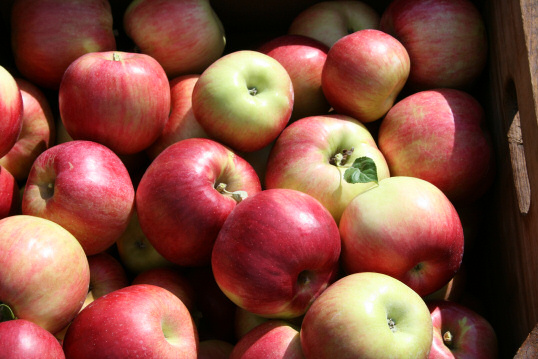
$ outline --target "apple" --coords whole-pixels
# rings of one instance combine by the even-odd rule
[[[160,63],[170,78],[182,75],[193,74],[199,74],[223,54],[226,43],[225,31],[218,16],[213,10],[209,0],[185,0],[181,1],[169,0],[133,0],[124,12],[123,23],[125,32],[133,41],[142,53],[148,54]]]
[[[196,293],[190,281],[184,273],[180,272],[178,268],[166,267],[159,267],[146,270],[136,275],[132,281],[132,284],[150,284],[158,286],[168,290],[177,296],[184,304],[190,312],[194,311],[196,299]]]
[[[323,1],[313,4],[302,11],[293,19],[287,33],[307,36],[322,42],[330,48],[337,40],[354,32],[365,29],[375,29],[379,28],[380,16],[367,2],[353,0],[351,1]]]
[[[495,158],[491,136],[486,125],[485,112],[479,101],[468,93],[460,90],[444,88],[417,92],[404,98],[394,105],[382,120],[378,134],[378,145],[386,159],[393,176],[413,176],[429,181],[443,191],[453,203],[461,206],[478,200],[492,185],[495,174]]]
[[[90,0],[86,1],[72,0],[17,0],[13,3],[11,15],[11,41],[15,64],[22,76],[38,86],[54,90],[58,89],[64,73],[70,64],[85,53],[116,50],[116,42],[113,30],[113,18],[109,2],[104,0]]]
[[[63,348],[67,358],[132,358],[136,357],[169,358],[197,358],[198,341],[196,329],[188,310],[178,297],[167,290],[157,286],[140,284],[130,286],[114,291],[95,300],[77,315],[67,330],[63,344]]]
[[[118,154],[133,154],[144,150],[152,144],[161,134],[168,118],[170,109],[170,88],[168,79],[161,65],[153,58],[144,54],[116,51],[87,53],[73,61],[66,70],[61,82],[58,95],[60,116],[69,135],[76,140],[89,140],[103,144]]]
[[[343,37],[334,44],[329,51],[322,73],[322,88],[326,98],[337,113],[348,115],[362,122],[371,122],[382,118],[392,106],[406,83],[410,69],[410,60],[406,49],[397,39],[386,33],[375,29],[364,29]]]
[[[261,324],[271,320],[270,318],[262,317],[240,307],[237,307],[235,312],[234,323],[234,329],[236,339],[239,340],[251,330]]]
[[[37,156],[55,143],[55,121],[49,101],[42,90],[31,82],[21,78],[14,78],[17,84],[21,93],[23,105],[22,124],[21,131],[16,142],[7,154],[0,158],[0,165],[7,169],[17,180],[22,182],[26,180],[32,165]]]
[[[270,318],[292,318],[302,316],[314,299],[320,295],[336,276],[338,271],[341,242],[337,225],[328,210],[312,196],[295,190],[278,188],[265,190],[247,198],[238,204],[225,221],[214,244],[211,260],[212,268],[217,283],[226,296],[238,306],[255,314]]]
[[[117,155],[107,147],[95,142],[79,140],[53,146],[39,155],[33,164],[28,177],[22,199],[22,213],[48,219],[61,225],[73,234],[81,244],[87,255],[96,254],[111,247],[126,229],[132,214],[135,198],[135,191],[127,170]]]
[[[16,319],[3,322],[0,322],[0,336],[2,340],[0,343],[0,352],[2,352],[2,357],[7,358],[28,358],[51,359],[64,359],[65,357],[61,344],[58,341],[51,333],[33,322],[23,319]]]
[[[428,358],[433,336],[433,327],[428,308],[422,298],[414,291],[399,280],[381,273],[371,272],[364,272],[346,275],[327,288],[314,302],[305,315],[300,331],[301,345],[306,358],[402,358],[424,359]]]
[[[16,318],[32,321],[52,333],[62,329],[74,318],[82,306],[89,288],[89,267],[86,255],[76,238],[61,226],[49,220],[39,217],[23,215],[14,215],[0,220],[0,302],[9,307]]]
[[[265,178],[265,184],[267,188],[288,188],[307,193],[315,198],[328,209],[338,224],[345,208],[355,196],[375,186],[376,181],[390,176],[388,165],[385,160],[373,137],[364,124],[348,116],[336,114],[329,114],[302,118],[289,125],[280,135],[272,149],[267,162]],[[369,158],[375,164],[376,178],[367,177],[362,183],[348,182],[345,175],[346,171],[351,167],[356,160],[365,157]]]
[[[2,66],[0,66],[0,115],[2,119],[0,122],[0,137],[3,139],[0,142],[0,157],[2,157],[9,152],[16,142],[22,129],[23,103],[21,92],[15,79],[11,73]]]
[[[242,337],[235,345],[230,355],[229,359],[256,359],[260,358],[273,359],[281,358],[294,359],[304,359],[301,344],[299,330],[285,321],[276,319],[272,319],[254,328]]]
[[[128,225],[126,229],[116,241],[116,246],[119,258],[124,267],[132,274],[136,275],[150,269],[162,267],[170,267],[175,265],[164,258],[153,246],[141,229],[136,208],[135,208]]]
[[[220,143],[210,139],[200,138],[189,138],[176,143],[167,148],[149,165],[140,182],[136,192],[136,205],[140,227],[154,248],[168,261],[181,266],[198,266],[209,265],[213,245],[224,221],[244,195],[250,196],[262,190],[258,176],[250,164]]]
[[[10,172],[0,165],[0,219],[13,215],[20,214],[21,207],[20,204],[20,189],[18,184],[16,180]]]
[[[496,333],[490,323],[484,317],[468,307],[453,301],[441,300],[431,300],[426,302],[431,314],[433,326],[433,340],[429,358],[461,358],[492,359],[498,357],[498,345]]]
[[[445,87],[456,88],[466,88],[474,84],[485,68],[488,52],[488,42],[485,24],[481,15],[473,1],[465,0],[446,1],[442,0],[393,0],[381,15],[379,29],[390,34],[395,37],[404,45],[408,52],[411,60],[411,68],[407,86],[414,92],[422,90]]]
[[[234,344],[228,342],[223,340],[217,339],[208,339],[199,341],[198,355],[198,359],[229,359],[229,356],[234,348]]]
[[[200,75],[196,74],[177,76],[170,81],[171,97],[171,109],[169,117],[163,130],[159,137],[146,151],[152,159],[162,152],[165,148],[174,143],[187,138],[208,138],[208,136],[193,114],[192,107],[192,95],[193,89]]]
[[[463,260],[458,271],[455,274],[448,283],[438,290],[422,298],[426,301],[437,300],[441,300],[460,301],[467,294],[466,287],[468,281],[468,277],[465,263],[465,260]],[[467,251],[467,242],[465,242],[465,248]],[[465,234],[465,229],[464,231],[464,237],[466,241]]]
[[[343,212],[339,226],[342,242],[342,250],[341,263],[346,273],[365,272],[380,272],[391,276],[403,282],[423,297],[440,289],[449,282],[461,266],[464,249],[463,228],[456,209],[442,191],[427,181],[415,177],[393,176],[379,181],[378,186],[360,194],[353,199]]]
[[[294,35],[288,34],[279,36],[264,43],[256,50],[272,57],[281,63],[288,73],[292,81],[294,94],[294,102],[290,121],[294,121],[301,118],[309,116],[326,114],[330,111],[330,106],[325,97],[321,85],[321,74],[329,49],[326,45],[319,41],[312,38],[300,35]]]
[[[289,122],[294,102],[294,94],[292,81],[286,69],[276,60],[270,56],[257,51],[247,50],[239,50],[223,56],[211,64],[201,75],[194,87],[192,97],[192,106],[195,117],[210,137],[236,150],[247,152],[258,150],[270,144],[280,133]]]

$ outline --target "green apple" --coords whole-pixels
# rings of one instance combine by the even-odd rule
[[[394,278],[380,273],[370,272],[363,272],[344,276],[326,289],[313,303],[305,315],[300,331],[302,348],[306,358],[336,358],[340,359],[369,358],[381,359],[385,358],[414,359],[427,358],[432,344],[433,332],[432,320],[427,306],[423,299],[408,286]]]
[[[228,54],[220,58],[213,63],[202,73],[193,90],[192,99],[193,114],[209,136],[236,150],[250,152],[261,149],[275,140],[290,120],[294,101],[294,95],[292,81],[287,71],[278,61],[267,55],[257,51],[245,50],[240,50]]]

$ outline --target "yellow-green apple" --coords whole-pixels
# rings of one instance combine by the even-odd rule
[[[191,74],[176,77],[170,80],[171,98],[171,109],[169,117],[161,134],[157,139],[146,151],[151,158],[153,159],[167,147],[172,144],[181,140],[189,138],[207,138],[208,136],[202,127],[195,118],[192,109],[192,94],[194,86],[199,78],[199,74]]]
[[[302,191],[314,197],[326,207],[338,224],[342,213],[347,205],[356,195],[369,189],[376,185],[376,181],[390,176],[388,166],[372,135],[362,123],[348,116],[336,114],[329,114],[302,118],[292,123],[284,130],[276,141],[269,156],[266,168],[265,181],[266,188],[288,188]],[[348,182],[346,173],[357,160],[367,157],[375,164],[375,178],[368,176],[359,182],[354,181]]]
[[[487,319],[470,308],[457,302],[444,300],[425,301],[431,313],[433,328],[433,340],[429,358],[461,358],[494,359],[498,357],[498,344],[496,332]]]
[[[63,348],[67,358],[132,358],[136,357],[155,358],[176,358],[195,359],[197,355],[198,340],[196,328],[188,310],[178,297],[167,290],[157,286],[139,284],[122,288],[98,298],[80,312],[75,318],[67,330],[63,344]]]
[[[336,112],[350,116],[362,122],[371,122],[382,118],[392,106],[406,83],[410,69],[410,60],[406,49],[397,39],[386,33],[375,29],[364,29],[345,36],[336,42],[329,51],[322,73],[322,89],[327,99]]]
[[[24,78],[41,87],[57,90],[66,69],[75,59],[87,53],[114,50],[116,49],[116,42],[113,30],[113,18],[109,2],[105,0],[17,0],[13,3],[11,15],[11,41],[16,67]]]
[[[288,33],[306,36],[313,38],[322,42],[329,47],[332,47],[335,42],[341,38],[354,32],[365,29],[375,29],[379,28],[380,16],[367,2],[354,0],[348,1],[337,0],[335,1],[322,1],[308,7],[298,14],[292,21],[288,29]]]
[[[170,267],[175,265],[164,258],[153,246],[141,229],[136,208],[135,208],[126,230],[123,233],[116,241],[116,246],[119,258],[123,265],[130,273],[135,275],[150,269],[162,267]]]
[[[95,254],[110,248],[126,229],[133,211],[135,200],[135,191],[128,172],[121,160],[112,150],[96,142],[77,140],[53,146],[40,154],[32,165],[22,198],[22,213],[48,219],[61,225],[73,234],[81,244],[87,255]]]
[[[286,34],[271,39],[263,43],[257,50],[272,57],[281,63],[287,71],[292,81],[294,94],[294,101],[292,113],[290,121],[294,121],[301,118],[309,116],[326,114],[330,111],[330,106],[323,93],[321,85],[321,74],[329,49],[326,45],[319,41],[307,36]]]
[[[198,355],[198,359],[229,359],[234,347],[234,344],[223,340],[217,339],[208,339],[199,341]]]
[[[393,176],[380,181],[378,186],[360,194],[351,201],[343,212],[339,227],[342,240],[342,250],[341,263],[346,273],[364,272],[368,271],[384,273],[401,281],[423,296],[433,293],[449,282],[461,266],[464,249],[463,228],[457,212],[452,204],[442,191],[427,181],[415,177]]]
[[[239,340],[246,334],[251,330],[261,324],[271,320],[270,318],[262,317],[240,307],[237,307],[235,312],[234,323],[234,329],[236,339]]]
[[[66,70],[61,82],[58,95],[60,116],[69,135],[76,140],[91,140],[105,145],[118,154],[133,154],[144,150],[154,142],[162,132],[168,118],[170,109],[170,88],[168,79],[161,65],[149,55],[127,52],[109,51],[88,53],[74,60]]]
[[[137,274],[133,279],[131,283],[134,284],[149,284],[156,285],[168,290],[177,296],[184,304],[191,313],[195,311],[194,310],[196,299],[196,293],[191,283],[185,274],[181,272],[178,268],[166,267],[159,267],[157,268],[152,268]]]
[[[295,190],[278,188],[265,190],[247,198],[237,205],[225,221],[214,244],[211,261],[216,282],[224,293],[238,306],[255,314],[272,318],[293,318],[303,315],[311,303],[335,278],[338,272],[341,241],[336,223],[327,209],[312,196]]]
[[[404,45],[408,52],[411,60],[411,69],[407,85],[414,92],[421,90],[443,87],[464,88],[473,85],[484,69],[486,64],[488,51],[488,43],[485,24],[481,15],[473,1],[465,0],[395,0],[382,12],[379,29],[390,34],[395,37]]]
[[[19,78],[14,78],[17,84],[21,93],[23,104],[22,126],[21,131],[16,142],[7,154],[0,158],[0,165],[7,169],[18,181],[22,182],[26,180],[32,165],[37,156],[51,146],[55,144],[55,133],[56,133],[54,116],[48,99],[40,88],[25,79]]]
[[[18,183],[11,173],[2,166],[0,164],[0,219],[13,215],[20,214],[21,209],[20,200],[21,200],[20,189]]]
[[[89,288],[89,267],[86,255],[76,238],[61,226],[49,220],[34,216],[16,215],[0,220],[0,302],[10,307],[15,317],[32,321],[52,333],[61,330],[76,316],[82,306]]]
[[[495,160],[491,136],[486,125],[485,112],[479,101],[468,93],[460,90],[444,88],[417,92],[404,98],[394,105],[382,120],[378,133],[378,146],[386,158],[392,176],[412,176],[427,180],[443,191],[455,205],[462,205],[474,202],[488,190],[493,182],[495,171]]]
[[[0,350],[3,358],[17,358],[64,359],[65,357],[61,344],[51,333],[33,322],[23,319],[16,319],[7,321],[0,322],[0,336],[2,340],[0,343]]]
[[[285,321],[276,319],[272,319],[254,328],[241,338],[235,345],[230,355],[229,359],[256,359],[260,358],[273,359],[303,359],[304,357],[301,345],[299,329]]]
[[[15,79],[11,73],[7,69],[0,65],[0,115],[2,119],[0,122],[0,156],[3,156],[9,152],[16,142],[22,129],[23,104],[22,95]]]
[[[261,190],[260,180],[251,165],[222,144],[213,140],[204,138],[189,138],[176,143],[167,148],[149,165],[138,186],[136,193],[136,206],[140,227],[154,248],[165,258],[171,262],[183,266],[198,266],[209,265],[213,245],[225,219],[243,197],[253,195]]]
[[[125,11],[123,19],[123,26],[126,33],[133,41],[141,52],[149,55],[155,59],[161,64],[169,78],[189,74],[198,74],[202,72],[223,54],[226,43],[224,28],[218,16],[213,10],[209,0],[133,0]]]
[[[248,152],[258,150],[270,144],[280,133],[288,123],[291,116],[294,100],[293,84],[288,72],[279,62],[270,56],[257,51],[247,50],[239,50],[223,56],[211,64],[201,75],[194,87],[192,97],[193,114],[209,136],[236,150]]]
[[[428,308],[423,300],[417,293],[400,281],[392,277],[377,272],[362,272],[344,276],[327,288],[314,302],[304,317],[300,331],[301,345],[306,358],[336,358],[349,359],[354,358],[377,359],[393,358],[426,359],[430,350],[433,335],[432,330],[432,322]]]

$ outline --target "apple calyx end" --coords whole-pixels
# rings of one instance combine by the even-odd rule
[[[387,318],[387,323],[391,332],[395,333],[397,330],[395,321],[391,318]]]
[[[13,311],[9,305],[0,302],[0,322],[4,322],[17,319]]]
[[[444,333],[443,334],[443,342],[448,348],[452,348],[453,346],[453,334],[448,330]]]
[[[258,89],[256,87],[252,87],[250,88],[249,86],[248,91],[251,96],[256,96],[258,92]]]

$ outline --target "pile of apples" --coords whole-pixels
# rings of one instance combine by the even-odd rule
[[[472,92],[485,70],[488,49],[485,24],[476,5],[469,0],[392,0],[378,12],[373,1],[350,1],[98,0],[11,0],[2,9],[10,37],[0,67],[0,349],[9,358],[435,358],[461,357],[496,358],[497,334],[485,317],[457,297],[464,289],[464,253],[473,243],[477,204],[487,193],[495,177],[494,153],[483,107]],[[243,18],[265,17],[259,24],[269,23],[270,12],[289,20],[269,31],[229,30]]]

